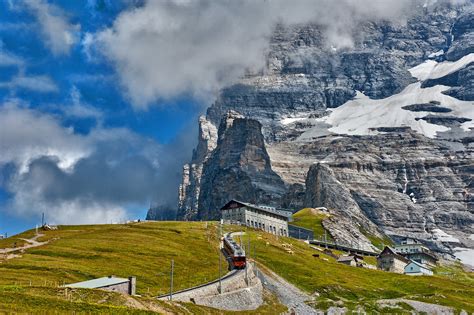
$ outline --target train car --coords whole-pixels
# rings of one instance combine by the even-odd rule
[[[232,268],[235,269],[245,269],[246,265],[246,257],[245,252],[232,238],[231,234],[229,233],[224,236],[223,241],[223,245],[224,250],[229,258],[229,262]]]

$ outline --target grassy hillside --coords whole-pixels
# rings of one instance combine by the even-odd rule
[[[324,239],[325,235],[325,229],[322,224],[324,219],[328,218],[330,214],[323,212],[317,210],[312,208],[305,208],[293,214],[293,219],[294,221],[290,224],[312,230],[316,239]],[[365,230],[361,229],[361,233],[365,235],[371,242],[376,248],[382,249],[386,245],[394,245],[390,238],[386,237],[382,238],[372,235]],[[326,235],[328,242],[333,240],[329,232],[327,232]]]
[[[320,238],[325,236],[325,230],[322,224],[323,220],[329,217],[329,214],[321,212],[315,209],[309,208],[305,208],[293,214],[293,222],[290,223],[293,225],[298,226],[314,231],[314,238]],[[327,239],[332,240],[330,233],[326,233]]]
[[[45,234],[37,241],[50,241],[46,245],[25,250],[21,257],[7,260],[0,256],[0,311],[12,311],[34,313],[45,310],[124,314],[145,314],[158,312],[189,313],[223,313],[212,309],[184,303],[171,304],[157,301],[151,297],[169,292],[169,273],[171,259],[174,259],[174,289],[178,290],[200,284],[218,278],[218,231],[216,222],[149,222],[121,225],[60,226],[58,231],[41,231]],[[137,292],[142,298],[131,298],[115,293],[98,290],[75,290],[67,296],[63,288],[57,287],[65,283],[71,283],[101,277],[107,275],[126,277],[134,274],[137,278]],[[259,313],[272,314],[275,309],[283,311],[286,309],[272,296],[266,296],[266,304],[259,309]],[[15,242],[20,245],[19,238],[29,238],[34,236],[34,231],[29,231],[0,242],[0,248],[10,247]]]
[[[12,259],[0,264],[0,284],[17,284],[50,285],[76,282],[108,275],[124,277],[134,275],[138,278],[137,293],[155,295],[166,293],[168,289],[170,264],[172,258],[175,262],[175,273],[174,282],[177,290],[218,278],[218,265],[217,230],[215,224],[209,223],[206,229],[206,223],[163,222],[122,225],[62,226],[59,230],[42,232],[46,235],[37,239],[40,241],[50,240],[49,244],[28,250],[18,259]]]
[[[440,268],[443,272],[434,276],[420,276],[416,277],[347,266],[336,262],[334,258],[325,255],[312,249],[306,243],[286,238],[280,238],[264,233],[253,231],[252,236],[252,242],[256,247],[256,260],[271,269],[309,294],[318,293],[320,297],[317,301],[319,307],[324,309],[331,305],[344,305],[350,308],[354,308],[358,305],[363,305],[366,310],[378,310],[376,300],[390,298],[405,298],[454,307],[459,310],[463,309],[469,312],[474,312],[474,274],[464,272],[459,266],[445,267]],[[284,243],[291,244],[293,254],[289,253],[283,245]],[[318,253],[320,258],[313,257],[313,253]]]
[[[175,260],[175,289],[189,287],[216,278],[218,274],[217,224],[202,222],[155,222],[124,225],[62,226],[58,231],[46,231],[39,241],[50,240],[47,245],[26,250],[21,257],[0,262],[0,312],[9,310],[32,313],[45,309],[63,311],[144,314],[156,312],[197,313],[226,313],[190,304],[158,302],[151,297],[168,291],[170,259]],[[249,229],[252,248],[251,257],[255,256],[261,267],[271,269],[307,293],[320,295],[316,301],[318,308],[325,309],[332,305],[344,305],[352,309],[361,303],[367,311],[378,310],[376,300],[386,298],[405,298],[450,306],[474,313],[474,277],[472,273],[466,273],[456,266],[437,268],[439,275],[431,277],[413,277],[346,266],[336,262],[333,258],[311,248],[305,243],[287,238],[277,237],[263,232]],[[76,290],[67,296],[63,288],[57,288],[58,284],[81,281],[112,274],[122,277],[137,275],[137,292],[143,297],[134,299],[118,294],[96,290]],[[256,312],[263,314],[278,314],[285,309],[273,296],[267,295],[265,304]],[[239,230],[241,227],[225,226],[224,231]],[[10,244],[11,240],[0,240],[0,248]],[[33,232],[26,232],[25,237],[31,237]],[[247,245],[247,237],[243,236],[243,243]],[[320,257],[312,257],[317,252]]]

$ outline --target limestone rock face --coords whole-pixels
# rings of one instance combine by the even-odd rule
[[[465,152],[452,152],[441,144],[414,133],[379,135],[367,138],[345,137],[341,138],[327,137],[304,148],[315,154],[325,154],[323,147],[332,146],[337,154],[327,157],[324,164],[319,163],[310,167],[306,181],[305,205],[310,206],[322,206],[349,217],[367,230],[371,226],[364,226],[364,219],[368,219],[382,231],[395,239],[406,236],[433,241],[433,229],[440,228],[470,244],[469,235],[473,233],[474,217],[472,181],[474,177],[472,162],[472,155]]]
[[[205,163],[203,167],[198,209],[198,218],[203,220],[216,219],[220,217],[219,209],[231,199],[237,199],[259,204],[277,205],[281,196],[287,191],[281,178],[271,169],[270,159],[266,150],[260,123],[255,120],[236,117],[234,113],[229,113],[222,121],[219,128],[218,144],[216,149]]]
[[[204,117],[199,117],[199,136],[197,148],[193,151],[193,157],[191,162],[183,166],[183,175],[182,182],[179,187],[178,198],[178,206],[177,217],[186,220],[192,220],[197,218],[197,214],[200,190],[200,186],[203,164],[209,157],[216,147],[217,143],[217,128],[209,121]]]
[[[453,43],[449,48],[446,54],[447,60],[453,61],[457,60],[466,55],[470,53],[474,53],[474,10],[471,8],[461,15],[455,22],[452,28],[451,35],[452,33]]]

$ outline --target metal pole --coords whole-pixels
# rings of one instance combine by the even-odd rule
[[[245,275],[247,286],[249,285],[248,271],[249,255],[248,255],[250,247],[250,236],[248,232],[248,228],[246,228],[246,232],[248,237],[248,245],[246,249],[246,260],[245,271]]]
[[[254,244],[254,256],[253,254],[254,260],[254,267],[256,276],[258,277],[258,270],[256,264],[256,244]]]
[[[221,264],[222,256],[221,246],[222,240],[221,242],[222,234],[222,221],[220,221],[219,239],[219,290],[218,290],[220,295],[222,292],[222,275],[221,277],[222,269]]]
[[[171,262],[171,270],[170,287],[170,301],[172,301],[173,284],[174,265],[174,259],[172,259]]]

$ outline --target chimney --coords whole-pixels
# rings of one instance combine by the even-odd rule
[[[130,278],[129,276],[129,295],[136,295],[136,278],[135,276],[131,276]]]

